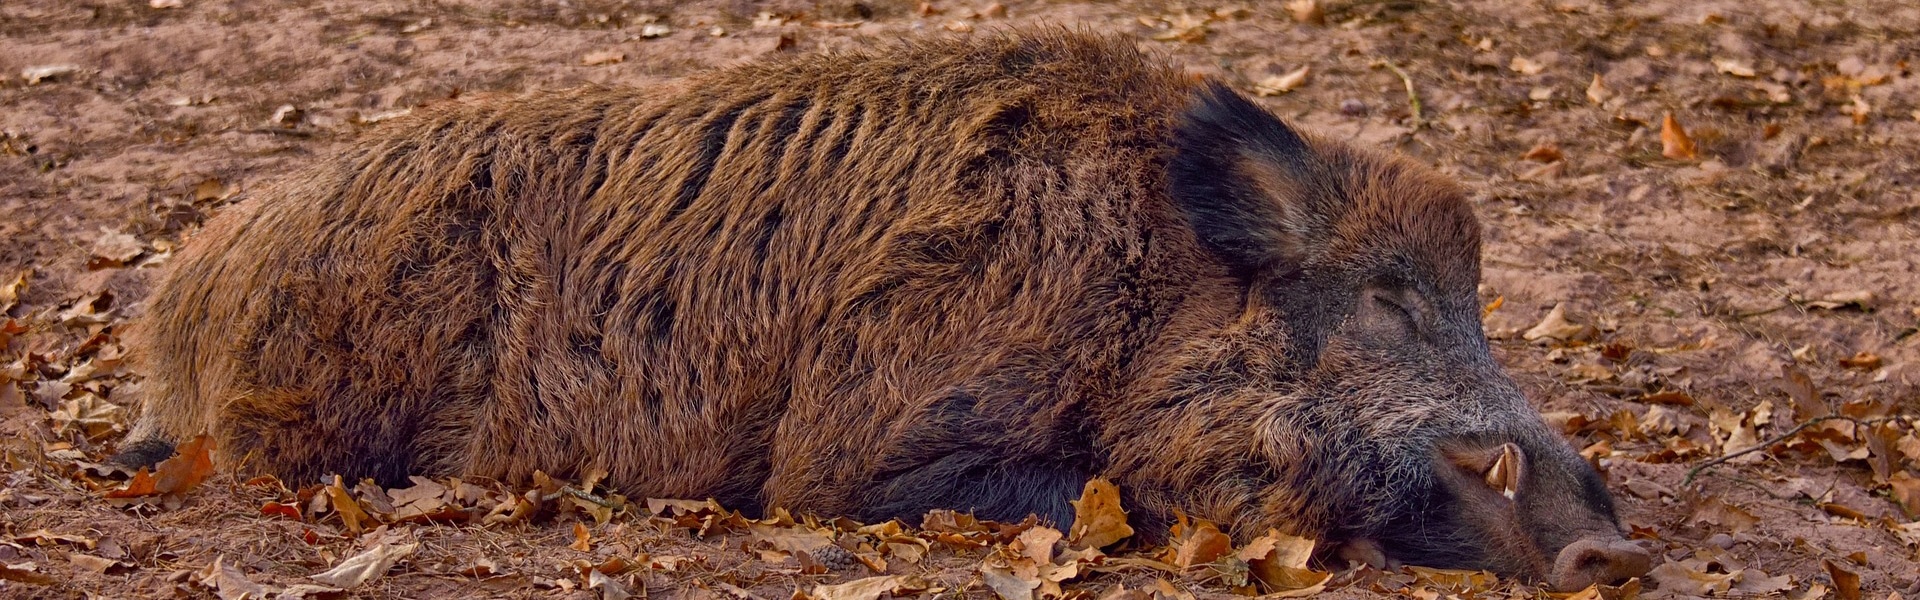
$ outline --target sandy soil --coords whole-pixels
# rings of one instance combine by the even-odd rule
[[[508,525],[402,525],[353,539],[334,521],[302,522],[260,512],[285,492],[217,477],[172,508],[117,509],[99,496],[113,481],[81,471],[112,449],[140,380],[115,361],[118,323],[138,316],[153,275],[180,238],[238,191],[324,156],[398,111],[428,103],[592,84],[641,86],[771,53],[861,46],[916,33],[1053,22],[1138,35],[1142,44],[1249,91],[1268,87],[1262,102],[1305,127],[1432,162],[1470,187],[1488,232],[1484,293],[1497,352],[1531,394],[1608,472],[1626,521],[1674,567],[1645,585],[1646,595],[1848,595],[1845,572],[1857,573],[1865,598],[1920,595],[1919,528],[1902,509],[1919,511],[1920,341],[1920,95],[1920,6],[1906,1],[1700,0],[1323,0],[1320,19],[1299,20],[1280,3],[1215,4],[1008,2],[1002,8],[940,0],[927,15],[911,2],[368,1],[12,0],[0,4],[0,314],[1,565],[52,577],[46,584],[0,579],[0,597],[234,596],[236,588],[199,583],[216,558],[257,583],[285,588],[381,540],[420,542],[417,553],[350,596],[594,597],[573,562],[619,556],[690,557],[619,574],[634,594],[768,598],[876,574],[857,563],[814,574],[745,550],[739,536],[700,537],[642,514],[591,527],[591,550],[574,550],[576,515]],[[923,574],[955,595],[991,597],[975,573],[981,553],[940,548],[919,564],[895,560],[891,572]],[[1203,596],[1227,593],[1220,583],[1177,574],[1131,572],[1085,576],[1068,587],[1086,595],[1164,578]],[[1829,409],[1866,421],[1833,420],[1686,483],[1689,466],[1780,434]],[[1347,572],[1335,596],[1430,595]],[[1669,150],[1662,121],[1669,113],[1686,131],[1696,156]],[[493,577],[465,575],[479,557],[498,563]],[[1291,91],[1274,91],[1303,66],[1308,75]],[[1536,589],[1500,584],[1500,595],[1539,595]]]

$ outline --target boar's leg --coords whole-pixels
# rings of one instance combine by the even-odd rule
[[[797,507],[816,512],[841,512],[869,521],[897,518],[916,522],[931,509],[949,509],[996,521],[1018,521],[1034,514],[1063,528],[1072,522],[1071,500],[1076,498],[1093,470],[1075,433],[1054,424],[1075,422],[1061,417],[1067,403],[1036,399],[1048,391],[1019,383],[1027,377],[1002,375],[930,395],[892,415],[879,410],[866,414],[864,422],[845,428],[851,435],[823,437],[821,425],[796,426],[795,415],[789,415],[776,442],[776,467],[768,485],[769,506]],[[804,464],[791,460],[799,456],[813,457]],[[873,437],[864,437],[859,429],[873,429]]]

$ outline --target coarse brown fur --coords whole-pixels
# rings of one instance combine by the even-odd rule
[[[140,323],[151,399],[133,436],[135,450],[212,429],[226,456],[300,482],[335,473],[399,482],[410,474],[466,474],[520,481],[538,469],[565,478],[602,470],[628,496],[709,497],[753,511],[775,506],[869,518],[914,517],[931,508],[974,509],[991,518],[1071,517],[1066,503],[1092,475],[1113,477],[1150,533],[1178,510],[1253,535],[1272,527],[1339,540],[1379,540],[1391,557],[1547,576],[1558,551],[1582,537],[1617,535],[1605,489],[1493,364],[1477,319],[1478,225],[1458,187],[1409,162],[1301,136],[1224,87],[1190,79],[1119,40],[1051,31],[905,44],[882,52],[801,56],[723,70],[656,90],[589,89],[431,108],[223,213],[190,241]],[[1529,458],[1519,500],[1477,499],[1474,459],[1510,443]]]

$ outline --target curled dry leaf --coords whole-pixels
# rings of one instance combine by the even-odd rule
[[[1585,92],[1587,97],[1592,104],[1599,105],[1603,104],[1608,100],[1615,96],[1614,92],[1606,86],[1601,75],[1596,73],[1593,77]]]
[[[1310,66],[1304,66],[1285,74],[1267,77],[1258,82],[1254,86],[1255,94],[1262,96],[1273,96],[1289,92],[1299,88],[1305,84],[1310,73]]]
[[[96,548],[97,542],[91,538],[85,536],[73,534],[58,534],[45,529],[38,529],[33,531],[12,537],[15,543],[28,544],[33,544],[37,546],[68,545],[90,549]]]
[[[1562,160],[1564,155],[1555,143],[1548,142],[1537,145],[1521,156],[1522,160],[1544,163],[1554,163]]]
[[[1283,5],[1292,20],[1299,23],[1314,25],[1320,25],[1325,24],[1326,20],[1325,14],[1317,0],[1287,0]]]
[[[1664,115],[1660,137],[1662,144],[1662,155],[1670,159],[1688,161],[1698,159],[1698,152],[1695,143],[1688,135],[1684,128],[1670,111]]]
[[[1598,329],[1590,325],[1578,324],[1567,319],[1564,303],[1557,303],[1542,320],[1532,328],[1522,334],[1522,338],[1527,341],[1550,340],[1565,342],[1580,342],[1591,341],[1597,338],[1599,333]]]
[[[79,72],[80,68],[76,65],[65,64],[35,66],[26,68],[21,71],[21,78],[29,85],[35,85],[48,80],[59,78]]]
[[[1743,78],[1752,78],[1756,76],[1756,71],[1752,66],[1744,61],[1728,58],[1713,58],[1712,62],[1718,72]]]
[[[18,304],[19,295],[27,289],[27,280],[30,272],[22,271],[11,281],[0,285],[0,314],[5,314]]]
[[[1827,310],[1839,310],[1851,308],[1861,310],[1873,309],[1877,302],[1877,295],[1870,291],[1864,290],[1855,290],[1835,293],[1816,300],[1803,302],[1809,308]]]
[[[1830,559],[1823,559],[1822,563],[1834,584],[1834,590],[1839,600],[1860,600],[1860,576],[1842,565]]]
[[[592,551],[591,533],[584,523],[579,522],[575,522],[573,529],[574,541],[568,547],[581,552],[588,552]]]
[[[348,558],[332,569],[321,573],[309,576],[309,578],[324,584],[344,589],[351,589],[383,574],[399,561],[411,555],[418,548],[418,543],[392,545],[386,542],[381,542],[361,553]]]
[[[35,585],[49,585],[57,581],[53,576],[39,572],[33,563],[27,563],[12,565],[0,562],[0,580],[15,581]]]
[[[1127,524],[1127,514],[1121,506],[1119,491],[1116,485],[1104,478],[1097,477],[1088,481],[1079,500],[1070,502],[1075,510],[1075,517],[1070,530],[1069,542],[1076,547],[1104,548],[1131,536],[1135,531]]]

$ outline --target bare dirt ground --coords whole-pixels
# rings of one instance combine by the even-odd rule
[[[967,2],[766,2],[235,0],[9,0],[0,4],[0,360],[0,567],[0,597],[490,596],[511,597],[760,597],[993,596],[994,566],[1023,559],[1012,534],[950,526],[922,533],[747,522],[710,511],[634,505],[603,524],[563,493],[536,512],[456,524],[392,523],[420,496],[457,507],[519,507],[507,490],[455,486],[444,492],[340,488],[372,516],[356,521],[322,488],[215,478],[168,502],[108,501],[102,493],[126,484],[88,469],[118,441],[141,377],[119,364],[118,329],[139,314],[153,275],[182,236],[237,193],[380,129],[377,121],[420,104],[591,84],[643,86],[771,53],[859,47],[905,35],[1052,23],[1137,35],[1143,45],[1248,91],[1301,126],[1421,158],[1467,183],[1485,223],[1487,327],[1504,362],[1540,404],[1607,471],[1627,524],[1665,560],[1640,595],[1911,598],[1920,593],[1920,440],[1914,433],[1920,410],[1920,190],[1920,6],[1904,0],[1321,0],[1315,15],[1302,4]],[[1149,561],[1054,559],[1086,567],[1066,583],[1069,595],[1100,596],[1121,585],[1162,596],[1230,594],[1233,554],[1199,567],[1169,571]],[[1445,581],[1446,575],[1344,571],[1332,579],[1332,596],[1542,596],[1514,582]],[[395,553],[346,593],[295,587],[367,550]],[[1690,467],[1790,432],[1796,435],[1686,480]],[[1195,561],[1190,550],[1140,556]],[[868,582],[870,591],[816,585]]]

